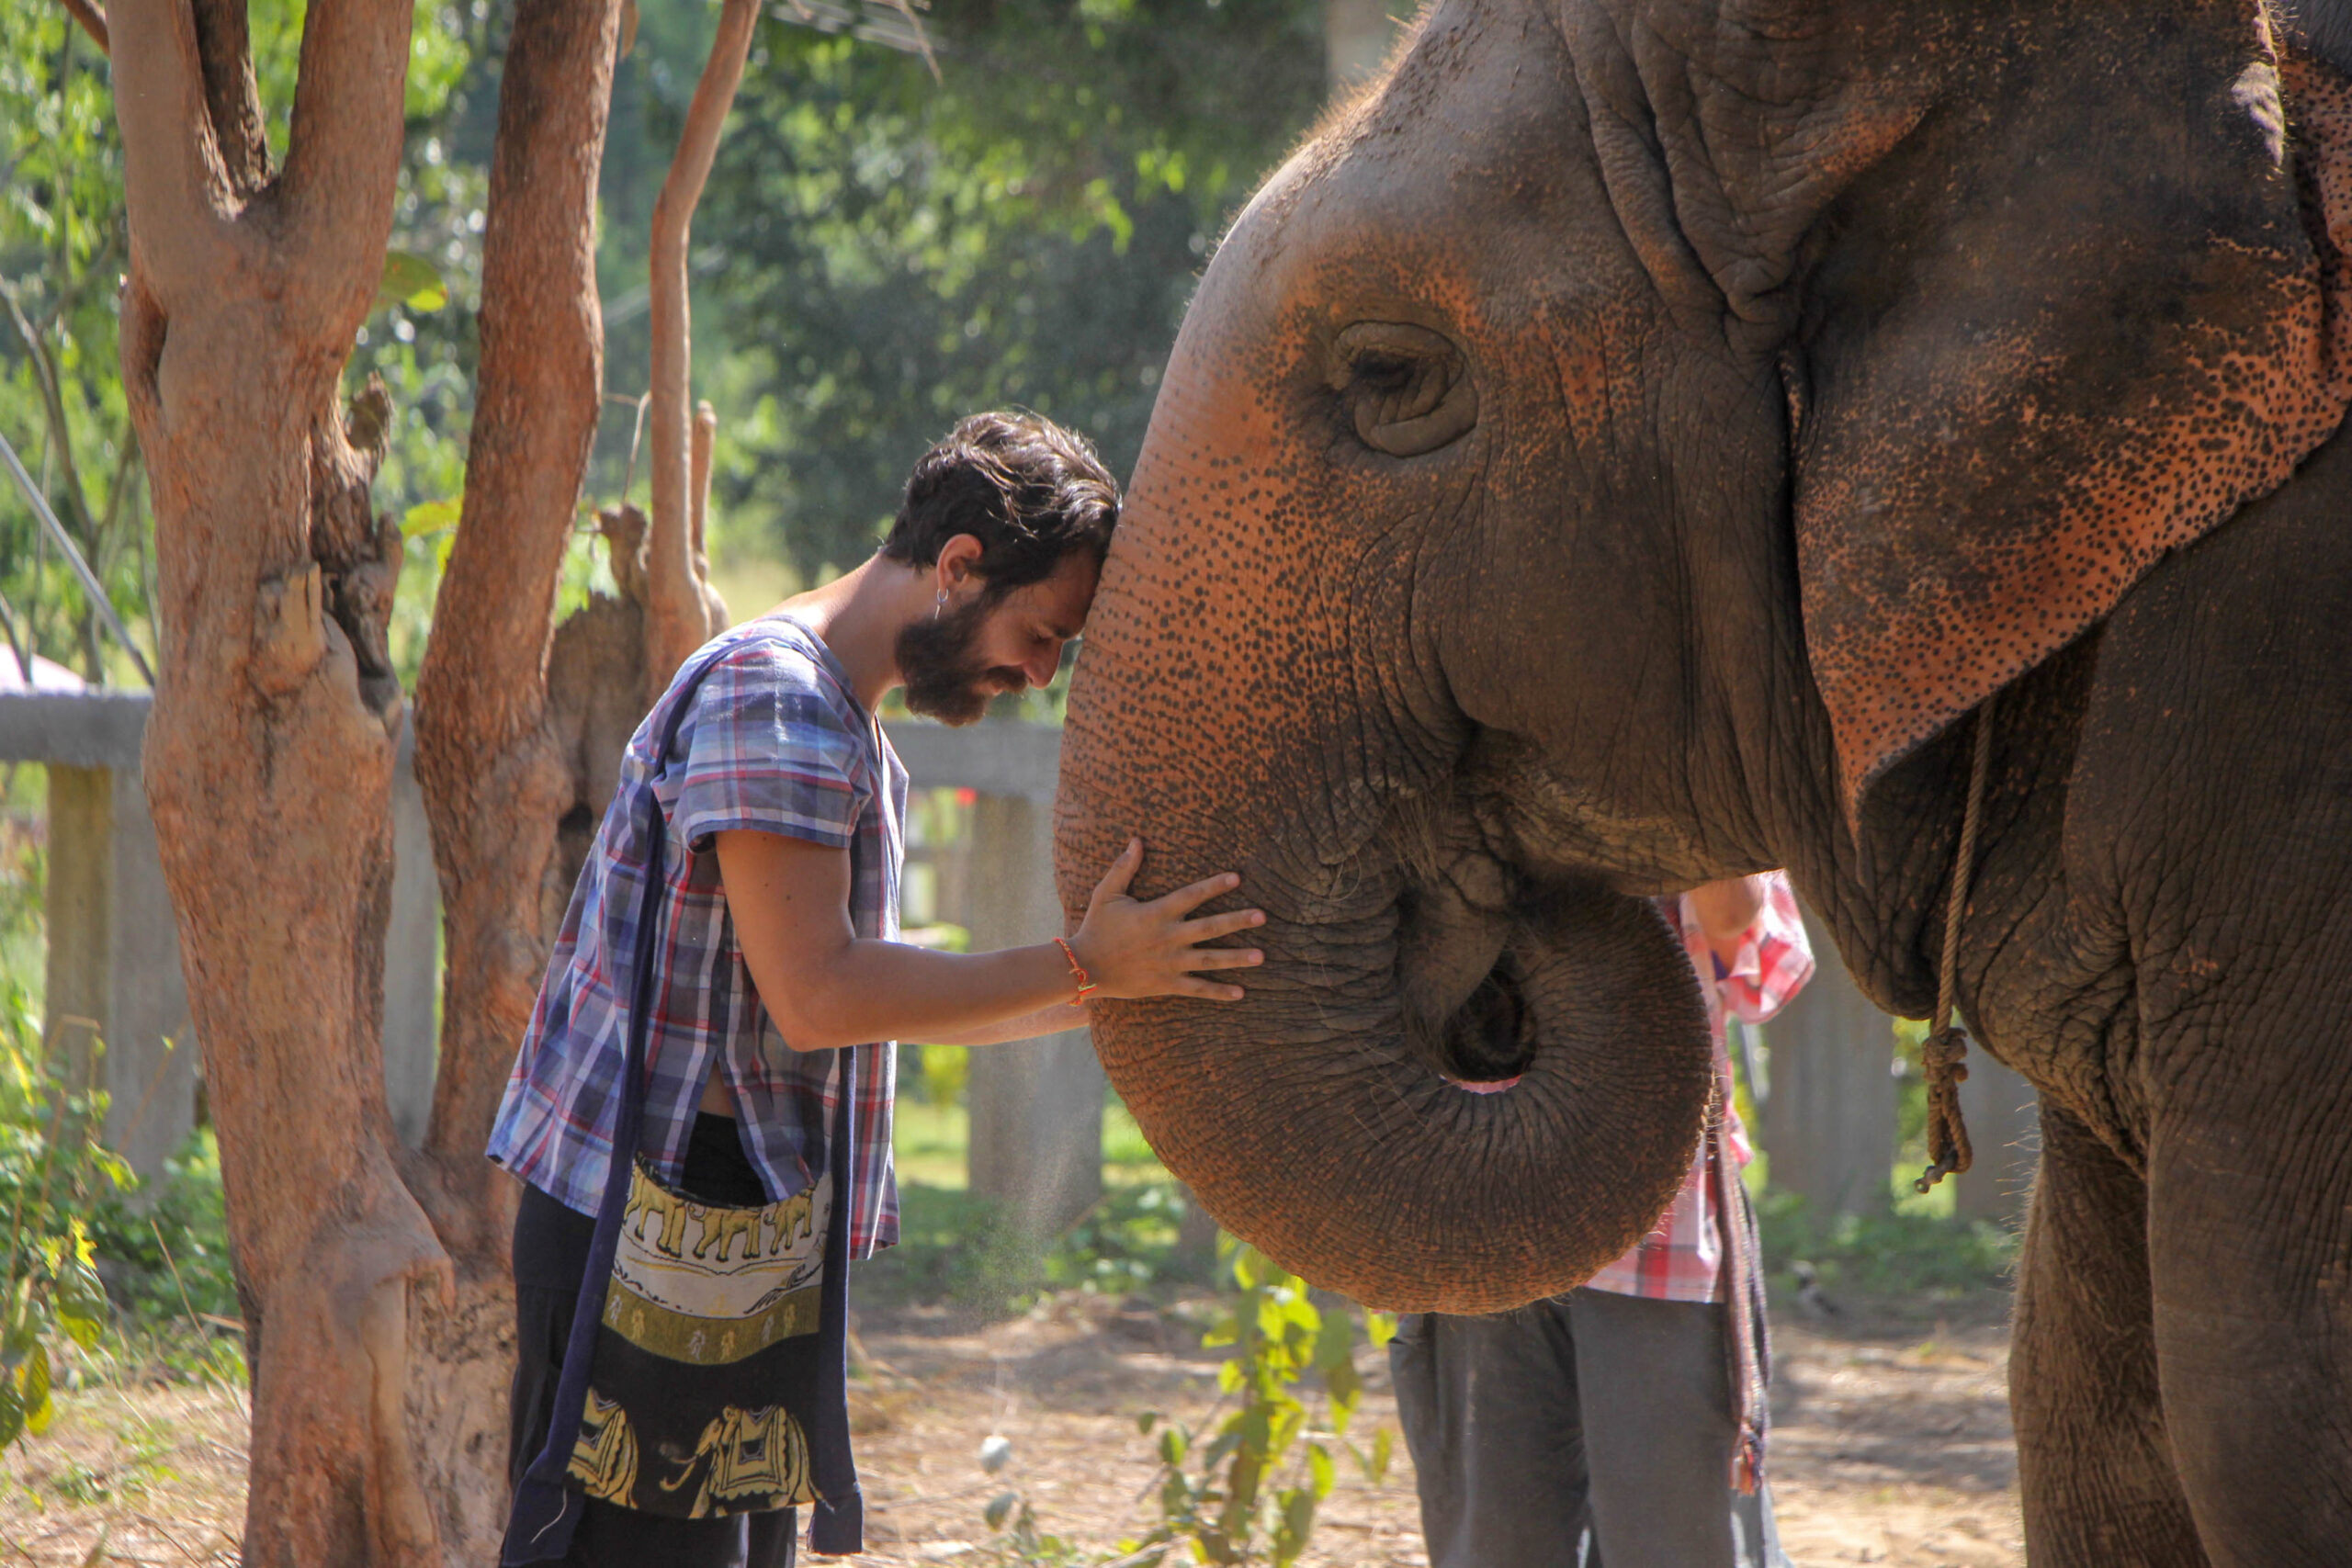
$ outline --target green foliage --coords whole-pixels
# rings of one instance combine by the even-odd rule
[[[1059,1236],[1044,1258],[1044,1284],[1052,1289],[1076,1289],[1091,1294],[1120,1295],[1138,1292],[1186,1272],[1180,1251],[1180,1231],[1189,1201],[1174,1180],[1158,1180],[1110,1187],[1097,1203]]]
[[[1763,1254],[1775,1289],[1796,1290],[1792,1266],[1800,1260],[1812,1264],[1822,1287],[1834,1295],[1841,1290],[1926,1300],[1945,1300],[2007,1287],[2013,1274],[2018,1242],[2018,1234],[1998,1224],[1901,1212],[1837,1215],[1824,1222],[1812,1214],[1803,1197],[1785,1190],[1772,1190],[1757,1201]]]
[[[150,574],[143,492],[117,362],[115,290],[129,254],[121,201],[122,164],[106,60],[60,6],[39,0],[0,0],[0,430],[43,488],[45,497],[125,618],[147,619]],[[12,482],[0,479],[0,596],[11,607],[15,640],[26,654],[43,653],[96,680],[129,668],[63,558]]]
[[[1236,1355],[1220,1368],[1219,1386],[1238,1402],[1201,1443],[1190,1428],[1174,1423],[1159,1428],[1161,1525],[1138,1545],[1181,1541],[1203,1562],[1240,1564],[1262,1562],[1283,1568],[1302,1555],[1313,1529],[1316,1510],[1337,1479],[1333,1449],[1345,1452],[1375,1483],[1385,1473],[1391,1454],[1386,1432],[1377,1435],[1367,1452],[1345,1436],[1363,1391],[1351,1357],[1358,1334],[1353,1307],[1336,1297],[1318,1306],[1305,1282],[1275,1267],[1255,1249],[1227,1237],[1219,1244],[1230,1265],[1235,1287],[1224,1315],[1204,1338],[1204,1346],[1233,1345]],[[1376,1346],[1393,1337],[1393,1320],[1368,1313],[1366,1328]],[[1319,1385],[1319,1410],[1308,1405]],[[1155,1424],[1148,1418],[1139,1424],[1148,1436]]]
[[[1323,103],[1322,6],[1312,0],[1052,0],[1014,7],[983,0],[939,0],[924,18],[938,47],[942,82],[916,57],[777,21],[763,24],[695,229],[713,278],[699,307],[718,328],[697,341],[729,344],[729,362],[702,371],[722,412],[719,499],[785,542],[805,574],[861,559],[892,510],[910,461],[957,416],[978,407],[1023,404],[1087,430],[1116,472],[1131,467],[1193,280],[1221,226]],[[668,89],[643,116],[658,145],[669,146],[692,73],[673,66]],[[628,386],[636,349],[616,341],[615,384]]]
[[[85,1214],[106,1192],[125,1190],[134,1181],[126,1167],[85,1134],[106,1115],[105,1093],[69,1082],[62,1064],[49,1057],[22,987],[0,982],[0,1211],[7,1216],[0,1239],[0,1451],[25,1435],[40,1436],[54,1416],[55,1352],[62,1341],[88,1349],[96,1346],[112,1313]],[[94,1067],[103,1051],[94,1041],[88,1059]]]
[[[1356,1307],[1334,1296],[1318,1301],[1305,1282],[1275,1267],[1253,1247],[1221,1236],[1220,1252],[1231,1281],[1203,1346],[1233,1348],[1218,1373],[1225,1400],[1200,1430],[1148,1411],[1136,1422],[1159,1459],[1158,1523],[1138,1538],[1123,1541],[1108,1563],[1039,1529],[1032,1506],[1017,1489],[998,1494],[983,1510],[1000,1561],[1054,1566],[1092,1562],[1102,1568],[1147,1568],[1180,1550],[1200,1563],[1286,1567],[1302,1556],[1312,1535],[1317,1508],[1338,1482],[1338,1457],[1345,1456],[1374,1485],[1384,1480],[1393,1456],[1393,1434],[1384,1427],[1361,1448],[1347,1434],[1363,1391],[1352,1357],[1360,1335]],[[1363,1313],[1362,1334],[1381,1348],[1394,1336],[1394,1320],[1382,1314]]]
[[[46,931],[44,891],[46,886],[45,770],[40,764],[0,764],[0,984],[13,979],[22,986],[31,1010],[38,1013],[45,988]]]

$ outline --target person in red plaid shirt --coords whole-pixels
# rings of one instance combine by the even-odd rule
[[[1408,1314],[1390,1348],[1400,1419],[1414,1464],[1431,1568],[1786,1568],[1761,1476],[1768,1350],[1753,1219],[1738,1173],[1753,1156],[1732,1101],[1725,1015],[1758,1023],[1772,1016],[1812,976],[1814,958],[1786,875],[1779,872],[1709,884],[1663,904],[1702,981],[1724,1111],[1702,1140],[1679,1194],[1649,1235],[1575,1292],[1487,1318]]]

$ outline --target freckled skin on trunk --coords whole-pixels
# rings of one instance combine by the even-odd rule
[[[1103,1006],[1097,1044],[1149,1137],[1228,1226],[1317,1282],[1408,1305],[1512,1304],[1589,1274],[1669,1197],[1706,1091],[1688,968],[1632,916],[1642,897],[1786,864],[1867,991],[1913,1017],[1931,1003],[1974,711],[1998,691],[1978,874],[1963,917],[1958,996],[1983,1044],[2037,1084],[2052,1131],[2023,1262],[2014,1395],[2036,1564],[2332,1563],[2352,1528],[2352,556],[2343,236],[2352,236],[2352,89],[2337,68],[2277,40],[2256,8],[1681,0],[1451,0],[1430,14],[1393,77],[1324,129],[1260,193],[1212,261],[1171,359],[1074,684],[1057,825],[1066,899],[1131,831],[1150,841],[1153,886],[1233,866],[1271,919],[1246,1003]],[[1521,1086],[1482,1100],[1446,1082],[1508,1069]]]

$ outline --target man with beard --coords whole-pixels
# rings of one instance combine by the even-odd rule
[[[518,1503],[506,1561],[678,1565],[789,1563],[798,1501],[817,1504],[812,1545],[829,1553],[858,1550],[836,1322],[790,1322],[831,1366],[816,1396],[731,1392],[697,1444],[639,1443],[635,1431],[675,1419],[707,1336],[673,1328],[662,1371],[630,1393],[589,1386],[578,1449],[561,1435],[581,1422],[581,1394],[558,1398],[568,1356],[589,1345],[603,1385],[612,1336],[660,1356],[663,1312],[630,1335],[618,1294],[583,1292],[600,1213],[616,1209],[616,1156],[691,1206],[668,1210],[679,1236],[722,1211],[760,1247],[860,1259],[897,1238],[890,1136],[896,1038],[980,1046],[1082,1026],[1090,996],[1239,998],[1240,988],[1202,976],[1258,964],[1256,950],[1199,945],[1262,923],[1258,910],[1190,918],[1240,880],[1226,873],[1146,904],[1125,895],[1144,851],[1131,840],[1068,939],[984,954],[930,952],[896,941],[907,776],[875,716],[885,694],[903,686],[908,707],[957,725],[978,719],[991,698],[1046,683],[1086,618],[1116,517],[1117,490],[1085,440],[1034,415],[987,413],[967,418],[916,465],[893,528],[876,555],[848,574],[722,635],[687,662],[630,741],[617,792],[576,887],[496,1122],[488,1154],[526,1181],[513,1242],[519,1334],[509,1454],[514,1478],[563,1479],[565,1546],[549,1550]],[[678,1517],[664,1496],[727,1499],[769,1472],[781,1479],[733,1517]],[[633,1022],[643,1063],[635,1149],[615,1150]],[[682,1279],[703,1266],[701,1247],[667,1242]],[[704,1461],[704,1450],[756,1427],[762,1438]],[[634,1185],[628,1213],[666,1201],[662,1191]],[[639,1476],[661,1464],[676,1470],[656,1488]],[[636,1240],[667,1234],[640,1216]]]

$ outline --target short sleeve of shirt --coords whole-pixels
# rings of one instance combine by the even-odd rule
[[[779,640],[764,638],[747,643],[717,664],[695,696],[695,709],[681,742],[685,766],[672,819],[692,852],[701,854],[720,831],[746,829],[783,834],[838,849],[851,846],[857,819],[872,794],[869,752],[855,709],[812,654]]]

